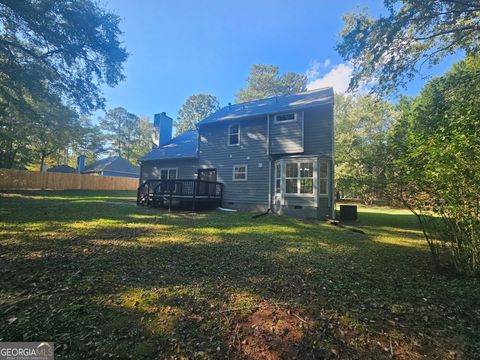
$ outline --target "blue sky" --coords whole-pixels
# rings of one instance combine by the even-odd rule
[[[305,1],[301,0],[217,1],[209,0],[185,1],[145,0],[141,1],[123,0],[107,0],[105,4],[122,18],[123,41],[130,55],[125,67],[126,80],[114,88],[104,88],[108,108],[121,106],[138,115],[146,115],[152,117],[154,113],[165,111],[172,117],[176,116],[178,110],[188,96],[197,93],[208,93],[216,96],[222,106],[233,100],[235,93],[245,85],[251,64],[260,63],[278,65],[281,72],[291,71],[313,75],[309,88],[331,85],[338,91],[342,91],[348,81],[349,69],[334,49],[338,33],[342,27],[342,15],[353,10],[357,6],[369,8],[372,13],[377,14],[383,10],[382,0],[354,1]],[[434,75],[444,73],[455,59],[450,58],[427,73]],[[411,83],[405,93],[416,94],[425,81],[419,78]]]

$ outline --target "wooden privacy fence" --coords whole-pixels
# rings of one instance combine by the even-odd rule
[[[8,169],[0,169],[0,190],[25,189],[50,189],[65,190],[69,189],[92,190],[137,190],[139,184],[139,180],[135,178],[89,175],[64,173],[44,172]]]

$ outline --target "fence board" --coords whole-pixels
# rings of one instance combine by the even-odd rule
[[[78,174],[72,174],[48,172],[31,171],[8,169],[0,169],[0,189],[4,190],[19,189],[41,189],[64,190],[74,189],[83,190],[136,190],[139,184],[139,180],[134,178],[106,176],[101,176]]]

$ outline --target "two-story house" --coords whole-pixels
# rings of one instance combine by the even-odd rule
[[[333,107],[334,97],[332,87],[292,95],[275,97],[239,104],[230,104],[198,123],[197,130],[184,133],[172,139],[172,120],[164,113],[155,115],[154,125],[159,131],[159,146],[141,158],[141,183],[151,179],[201,179],[223,183],[223,206],[235,209],[265,211],[269,209],[277,213],[297,216],[322,218],[334,216],[334,136]]]

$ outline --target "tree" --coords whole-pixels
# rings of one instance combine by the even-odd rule
[[[28,106],[23,94],[27,92],[36,101],[43,101],[53,93],[76,106],[82,111],[91,111],[103,107],[104,103],[100,88],[103,83],[113,87],[124,79],[123,64],[127,58],[127,52],[121,45],[119,38],[121,32],[118,26],[121,18],[100,7],[97,2],[92,0],[72,1],[32,0],[19,1],[11,0],[0,0],[0,98],[11,106],[15,106],[17,111],[25,110]]]
[[[92,162],[98,159],[106,150],[105,137],[101,130],[100,126],[92,124],[89,118],[85,117],[80,117],[80,125],[77,131],[77,136],[71,141],[70,148],[71,159],[70,163],[72,166],[76,166],[76,158],[81,155],[85,156],[88,162]]]
[[[110,151],[119,156],[125,157],[128,160],[133,159],[134,154],[133,149],[136,140],[140,137],[139,120],[138,116],[129,112],[125,109],[121,107],[117,107],[108,111],[105,116],[100,122],[101,129],[106,132],[106,137],[110,143]]]
[[[220,108],[217,98],[215,96],[206,94],[197,94],[188,97],[179,111],[174,123],[177,135],[187,131],[195,129],[197,123],[216,111]]]
[[[373,201],[385,196],[388,146],[387,148],[388,131],[396,116],[393,106],[390,102],[378,99],[368,95],[360,95],[356,97],[337,94],[335,98],[335,120],[336,184],[337,191],[344,196],[359,198],[366,204],[371,205]]]
[[[78,132],[79,124],[79,120],[77,112],[70,108],[65,106],[58,100],[57,104],[47,103],[34,103],[36,113],[39,114],[36,122],[31,127],[31,135],[28,137],[34,158],[32,160],[37,159],[39,164],[39,170],[42,171],[48,157],[59,151],[66,149]]]
[[[154,130],[151,119],[147,117],[143,117],[139,119],[138,125],[139,131],[139,136],[134,142],[132,151],[133,151],[135,161],[144,155],[152,149],[153,142],[152,141],[152,135]]]
[[[278,66],[259,64],[255,64],[251,68],[247,81],[247,86],[239,91],[236,95],[236,103],[240,103],[275,96],[287,95],[301,92],[306,90],[306,86],[307,80],[306,76],[290,72],[280,75]]]
[[[383,94],[392,93],[412,79],[421,70],[423,65],[433,66],[446,56],[463,49],[468,53],[478,52],[480,48],[480,3],[476,0],[384,0],[388,14],[375,19],[364,10],[346,15],[344,19],[344,27],[340,34],[342,38],[335,48],[345,60],[350,61],[354,67],[353,74],[350,84],[350,90],[355,90],[364,83],[374,81],[372,91]]]
[[[393,152],[391,178],[394,185],[391,190],[419,219],[437,267],[442,266],[442,247],[448,250],[448,263],[461,273],[480,275],[480,96],[480,55],[469,55],[441,77],[431,80],[422,90],[419,96],[413,99],[406,99],[401,102],[401,116],[393,128],[390,141]]]

